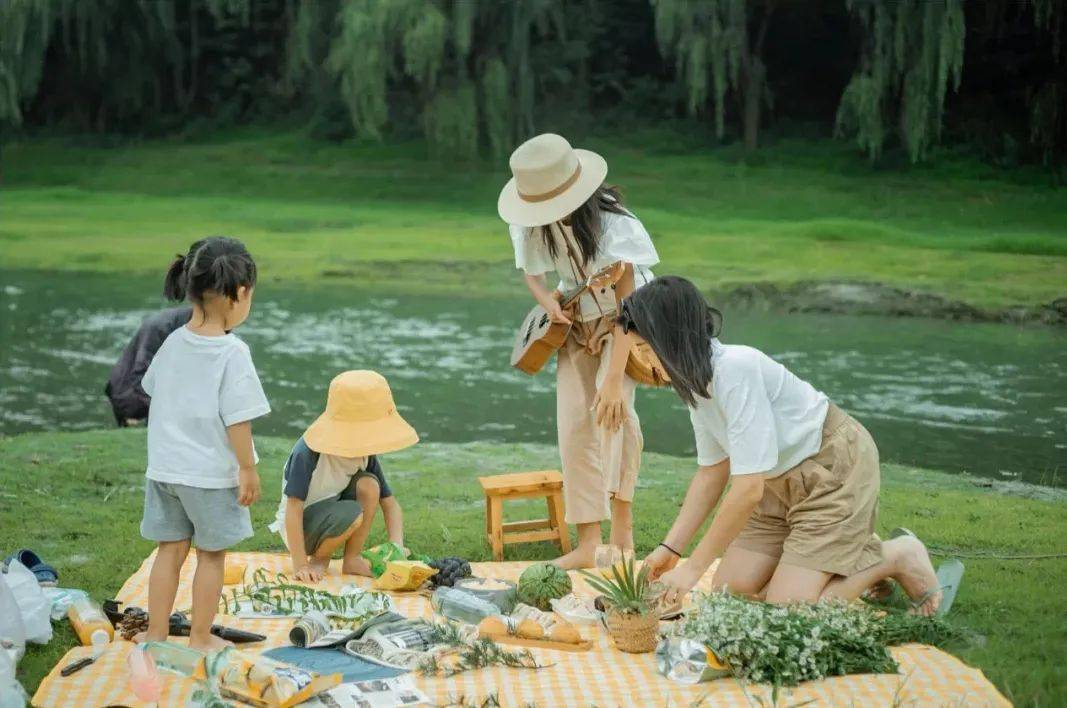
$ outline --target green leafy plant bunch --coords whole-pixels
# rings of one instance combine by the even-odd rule
[[[300,614],[309,610],[318,610],[332,617],[358,622],[362,622],[377,616],[391,608],[389,597],[385,593],[367,591],[350,594],[337,594],[290,582],[287,576],[279,574],[271,578],[265,569],[261,568],[255,571],[251,582],[231,590],[229,594],[223,594],[220,601],[224,613],[236,614],[250,605],[253,611],[284,615]]]
[[[604,596],[604,603],[609,610],[623,614],[643,616],[653,613],[656,609],[652,589],[653,584],[650,578],[650,569],[646,566],[635,572],[635,559],[630,555],[623,562],[612,567],[612,578],[608,579],[588,571],[581,571],[581,573],[591,587]]]

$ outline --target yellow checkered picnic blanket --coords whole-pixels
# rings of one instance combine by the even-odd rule
[[[649,705],[688,706],[703,700],[707,705],[745,707],[772,704],[770,687],[743,684],[730,678],[692,686],[677,685],[658,674],[653,654],[633,655],[615,650],[607,633],[600,626],[582,626],[583,635],[595,641],[591,651],[577,653],[533,649],[540,662],[551,667],[540,670],[494,668],[470,672],[450,678],[414,678],[417,685],[438,704],[448,704],[462,698],[479,703],[493,693],[504,707],[534,704],[541,706],[616,706]],[[908,645],[892,649],[901,667],[900,675],[854,675],[807,683],[781,692],[779,705],[922,706],[1004,706],[1010,704],[981,673],[941,650],[923,645]],[[125,658],[133,644],[118,642],[109,646],[94,664],[67,678],[58,675],[63,666],[94,651],[85,647],[73,648],[41,683],[32,701],[35,706],[68,706],[82,708],[113,705],[142,706],[127,688],[128,676]],[[267,642],[243,647],[254,652],[287,645],[291,619],[241,619],[222,615],[215,621],[268,636]],[[149,557],[118,593],[118,599],[128,604],[147,608],[148,577],[154,555]],[[257,568],[283,573],[289,570],[289,558],[282,554],[234,553],[230,561],[247,563],[249,576]],[[529,562],[472,563],[475,576],[515,580]],[[427,598],[411,593],[393,595],[398,611],[409,617],[430,617],[433,613]],[[193,687],[189,680],[165,675],[163,706],[182,706]],[[175,607],[188,607],[191,601],[191,582],[196,563],[191,556],[184,569]],[[336,593],[343,584],[355,582],[368,587],[371,580],[340,575],[337,561],[322,586]],[[577,591],[593,594],[578,574],[571,574]]]

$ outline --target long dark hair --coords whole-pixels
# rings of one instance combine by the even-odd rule
[[[602,213],[607,212],[630,216],[630,212],[624,207],[620,191],[616,186],[601,185],[588,200],[570,214],[566,219],[573,231],[576,242],[581,255],[581,263],[583,267],[596,257],[599,247],[599,242],[602,229]],[[558,245],[549,226],[536,227],[552,258],[556,260],[558,253]]]
[[[240,287],[254,288],[257,277],[256,264],[242,242],[236,239],[222,236],[213,236],[199,240],[192,244],[187,255],[178,255],[169,267],[164,284],[164,295],[171,300],[187,300],[203,306],[204,295],[209,292],[224,296],[236,302]]]
[[[675,276],[664,276],[655,279],[637,290],[623,301],[618,323],[628,332],[633,331],[647,341],[662,363],[675,391],[688,406],[695,406],[698,397],[710,398],[709,388],[713,375],[711,338],[719,335],[722,325],[722,313],[709,305],[694,284],[689,280]]]

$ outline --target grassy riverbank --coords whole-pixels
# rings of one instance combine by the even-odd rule
[[[203,234],[227,233],[247,240],[267,279],[310,280],[325,277],[351,278],[368,285],[438,292],[459,289],[493,292],[516,287],[510,245],[495,213],[496,194],[505,177],[505,162],[460,164],[426,160],[422,144],[379,145],[323,143],[294,134],[248,130],[199,141],[157,141],[101,147],[52,138],[5,146],[0,208],[0,245],[5,266],[161,273],[169,257]],[[613,142],[591,141],[611,162],[611,175],[653,234],[663,262],[658,270],[689,275],[710,291],[724,291],[745,283],[843,279],[877,282],[938,294],[984,308],[1041,304],[1067,294],[1067,190],[1052,188],[1040,173],[1003,173],[976,162],[946,158],[937,165],[879,172],[842,144],[787,142],[765,148],[746,164],[733,148],[716,148],[697,139],[654,131]]]
[[[25,435],[0,439],[0,552],[30,546],[60,569],[62,585],[87,589],[98,599],[112,596],[152,548],[137,532],[142,508],[144,432],[131,430]],[[969,663],[981,668],[1007,696],[1019,705],[1057,705],[1067,701],[1067,627],[1057,619],[1067,615],[1067,596],[1058,590],[1067,584],[1067,560],[967,559],[967,576],[953,613],[956,622],[975,634],[975,639],[952,650]],[[967,553],[1012,555],[1060,553],[1067,530],[1063,496],[1041,502],[976,487],[964,478],[887,464],[884,469],[880,530],[907,525],[934,546]],[[546,446],[473,444],[460,445],[426,444],[386,458],[385,469],[408,514],[407,543],[428,554],[456,554],[479,560],[489,559],[483,536],[484,509],[475,477],[482,474],[557,466],[554,449]],[[647,454],[637,497],[637,542],[641,554],[651,549],[668,527],[693,469],[691,460]],[[277,438],[259,438],[264,498],[254,509],[256,537],[241,545],[242,550],[276,550],[280,546],[264,526],[272,518],[279,491],[279,470],[291,443]],[[30,692],[74,640],[66,623],[59,623],[53,641],[45,647],[32,647],[20,666],[19,677]],[[553,547],[544,544],[508,549],[511,558],[551,558]],[[380,527],[371,542],[383,536]]]

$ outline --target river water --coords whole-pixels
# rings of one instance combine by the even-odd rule
[[[727,313],[723,340],[761,348],[826,393],[870,428],[885,460],[975,475],[1067,486],[1067,334],[1062,330],[891,318],[778,314],[739,310]],[[404,296],[384,295],[344,285],[303,287],[261,282],[251,316],[238,334],[248,342],[274,411],[255,427],[259,432],[296,438],[323,407],[329,378],[347,368],[374,368],[389,378],[401,411],[427,441],[528,441],[554,443],[554,373],[550,369],[533,378],[508,368],[512,333],[530,304],[517,289],[515,297]],[[0,270],[0,433],[100,428],[114,423],[102,391],[108,371],[142,318],[161,306],[159,278]],[[648,450],[688,456],[694,449],[687,413],[670,391],[641,390],[638,405]]]

